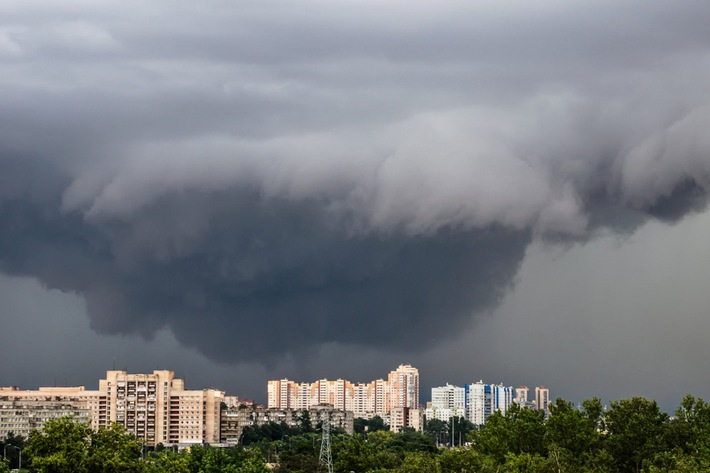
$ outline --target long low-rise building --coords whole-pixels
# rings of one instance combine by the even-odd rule
[[[222,411],[221,424],[221,435],[222,443],[229,445],[239,444],[245,428],[253,426],[262,426],[270,423],[285,424],[290,427],[300,427],[304,413],[307,413],[314,428],[327,420],[332,428],[340,428],[351,435],[354,430],[354,417],[352,412],[334,408],[330,405],[311,406],[307,409],[289,409],[269,408],[251,405],[231,408]]]
[[[27,438],[31,431],[42,429],[49,420],[70,416],[79,422],[87,424],[91,422],[90,412],[85,402],[72,400],[51,400],[17,399],[3,398],[0,392],[0,439],[6,438],[10,433]]]

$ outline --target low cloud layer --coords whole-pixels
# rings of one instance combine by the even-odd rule
[[[63,9],[42,1],[0,6],[0,178],[0,270],[9,275],[34,277],[49,287],[80,295],[86,302],[92,328],[101,333],[153,334],[168,327],[180,342],[220,361],[276,360],[336,343],[409,352],[447,340],[477,315],[492,310],[511,287],[529,245],[534,239],[581,243],[606,230],[627,234],[652,218],[675,224],[689,213],[705,210],[710,179],[709,99],[710,35],[703,21],[710,7],[699,1],[683,9],[649,1],[623,7],[612,1],[573,7],[557,2],[500,6],[496,4],[358,3],[283,5],[177,2],[166,10],[140,3],[67,4]]]

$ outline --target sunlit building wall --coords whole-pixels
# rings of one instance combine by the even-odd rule
[[[335,380],[321,379],[311,383],[299,383],[286,379],[268,381],[267,389],[268,408],[303,409],[320,405],[330,405],[337,409],[352,411],[356,417],[369,418],[379,415],[384,418],[391,414],[392,409],[403,408],[408,409],[395,414],[396,424],[408,427],[411,419],[419,418],[417,414],[410,414],[410,410],[419,410],[419,374],[417,368],[407,365],[401,365],[388,374],[387,380],[379,379],[366,383],[353,383],[347,380],[339,379]],[[307,396],[308,402],[304,402]]]

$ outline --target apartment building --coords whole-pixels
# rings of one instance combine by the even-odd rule
[[[513,388],[508,386],[504,386],[502,383],[498,385],[491,386],[494,398],[493,406],[494,410],[501,412],[504,416],[512,404],[513,398]]]
[[[490,416],[495,412],[499,412],[505,414],[513,402],[513,388],[502,384],[497,385],[491,384],[486,384],[481,379],[477,382],[465,386],[465,410],[467,419],[475,425],[483,425]]]
[[[545,414],[548,418],[550,413],[549,408],[550,396],[549,389],[543,386],[539,386],[535,388],[535,406],[538,410],[542,410]]]
[[[526,386],[520,386],[517,388],[515,388],[515,395],[512,401],[522,406],[526,406],[528,404],[529,394],[529,388]]]
[[[388,374],[387,380],[379,379],[366,383],[353,383],[344,379],[331,380],[323,379],[310,383],[297,383],[287,379],[268,381],[267,391],[268,407],[283,409],[305,409],[324,404],[329,404],[335,408],[353,412],[355,417],[370,418],[378,415],[389,421],[393,430],[410,427],[419,414],[419,374],[417,368],[407,365],[402,365]],[[404,408],[407,412],[402,411],[390,419],[391,411],[396,408]]]
[[[125,371],[109,370],[105,379],[99,380],[99,390],[87,391],[83,386],[54,388],[42,387],[37,390],[24,391],[16,388],[0,388],[0,401],[16,401],[30,407],[29,401],[43,402],[49,411],[49,401],[73,407],[80,418],[84,409],[88,414],[90,425],[95,429],[119,422],[128,431],[145,441],[148,446],[154,446],[160,443],[167,445],[177,444],[184,445],[199,443],[218,443],[220,439],[220,405],[225,393],[210,389],[186,391],[183,380],[174,378],[174,372],[165,370],[157,370],[150,374],[130,374]],[[28,420],[25,427],[31,429],[31,423],[37,427],[41,422]],[[39,411],[42,404],[36,404],[34,408]],[[71,407],[63,407],[68,413]],[[19,417],[14,424],[20,422]]]
[[[403,407],[416,410],[419,406],[419,375],[418,370],[410,365],[400,365],[397,369],[389,373],[388,378],[388,383],[390,399],[390,408],[399,407]]]
[[[475,425],[482,425],[485,423],[486,415],[486,398],[485,396],[486,386],[481,379],[480,381],[465,386],[465,395],[466,415],[467,419]]]
[[[351,435],[354,430],[354,418],[352,412],[335,408],[329,405],[313,406],[307,409],[269,408],[251,405],[234,408],[229,408],[222,412],[220,436],[223,444],[230,445],[239,444],[245,428],[252,426],[262,426],[273,422],[279,424],[284,423],[290,427],[299,427],[301,417],[304,411],[307,411],[314,429],[327,418],[332,428],[341,428]]]
[[[0,391],[0,438],[4,439],[11,433],[27,438],[32,430],[41,430],[49,420],[70,416],[78,422],[90,424],[91,418],[86,402],[74,400],[32,399],[12,398],[4,395]]]
[[[139,438],[144,439],[149,446],[161,443],[169,445],[176,444],[219,443],[219,426],[220,404],[225,394],[221,391],[209,389],[197,390],[186,390],[184,380],[174,378],[174,372],[166,370],[156,370],[151,374],[130,374],[125,371],[107,371],[106,378],[99,381],[99,391],[106,392],[106,421],[120,424]]]
[[[81,422],[85,421],[90,424],[92,428],[98,429],[101,412],[105,412],[105,393],[87,390],[82,386],[76,387],[41,387],[37,390],[22,390],[17,387],[0,387],[0,415],[2,419],[0,427],[0,438],[4,438],[10,432],[20,435],[26,435],[32,430],[41,429],[48,420],[68,416],[73,416]]]
[[[447,383],[445,386],[431,388],[432,398],[431,404],[426,410],[426,415],[427,419],[437,419],[448,422],[453,417],[466,417],[465,402],[466,396],[466,392],[465,388],[451,385]]]

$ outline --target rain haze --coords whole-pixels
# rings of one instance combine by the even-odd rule
[[[709,399],[710,215],[707,211],[710,165],[710,4],[701,0],[678,5],[654,1],[426,2],[374,1],[232,2],[42,1],[0,2],[0,386],[95,385],[106,369],[172,369],[192,388],[213,387],[264,402],[268,378],[310,381],[323,377],[370,381],[407,362],[420,368],[423,402],[433,385],[476,382],[539,385],[575,402],[595,395],[606,400],[642,394],[672,411],[686,392]]]

